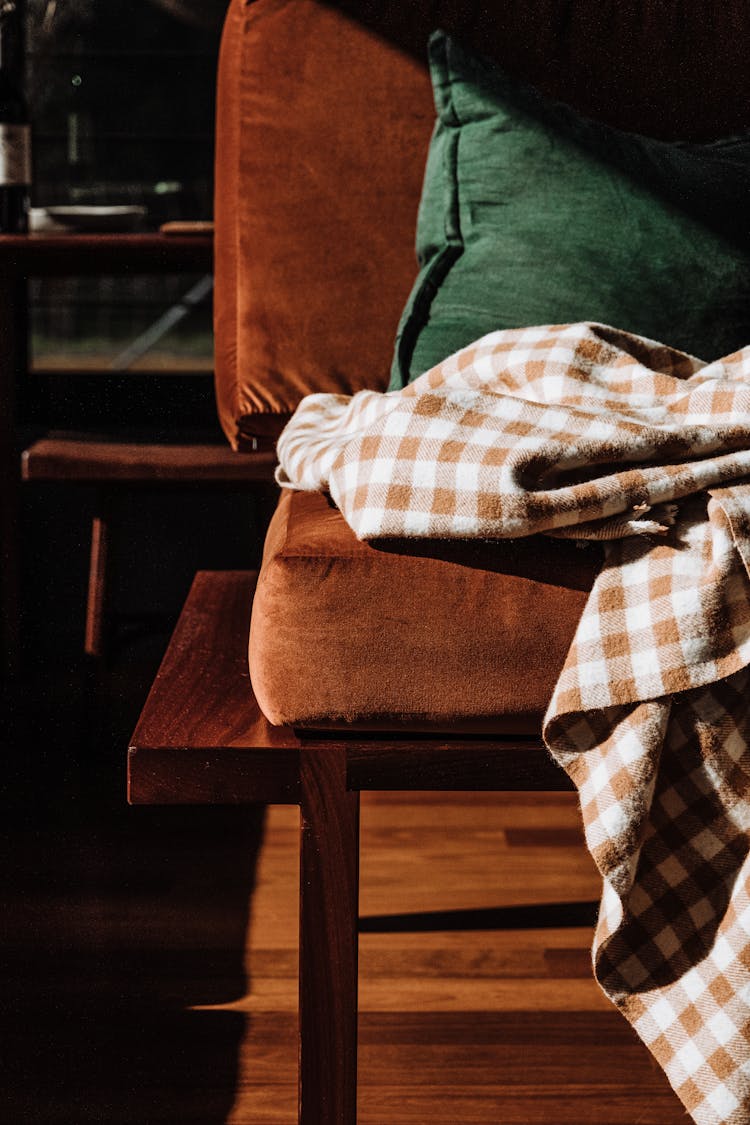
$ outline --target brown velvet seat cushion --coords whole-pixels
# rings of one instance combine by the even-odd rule
[[[325,727],[343,721],[378,729],[408,724],[423,728],[536,734],[601,559],[598,547],[579,550],[573,544],[542,538],[486,543],[393,543],[386,549],[358,541],[338,511],[322,494],[285,492],[269,529],[253,610],[250,638],[250,669],[255,694],[264,713],[273,723]]]

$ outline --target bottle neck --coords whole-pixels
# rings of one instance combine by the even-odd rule
[[[20,0],[0,0],[0,70],[4,76],[15,84],[21,85],[23,74],[24,41],[23,26],[23,12]]]

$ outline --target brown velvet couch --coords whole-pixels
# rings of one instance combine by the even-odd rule
[[[253,609],[250,650],[253,690],[269,722],[258,715],[241,671],[215,653],[224,640],[209,619],[230,587],[226,618],[250,615],[248,584],[202,581],[152,694],[131,755],[131,795],[137,800],[287,800],[301,807],[300,1122],[304,1125],[353,1125],[356,1115],[356,1064],[358,791],[365,789],[567,788],[567,777],[550,763],[539,738],[540,720],[598,564],[596,557],[565,543],[413,547],[393,543],[386,551],[358,541],[323,495],[284,494],[272,519]],[[440,26],[556,97],[614,125],[666,138],[710,139],[746,129],[750,74],[744,62],[750,11],[737,0],[718,6],[711,0],[513,0],[498,6],[447,0],[404,4],[371,0],[230,0],[219,68],[216,181],[216,370],[218,409],[228,440],[239,451],[270,449],[286,419],[307,392],[385,389],[399,314],[414,277],[414,224],[434,112],[424,57],[428,32]],[[199,631],[209,636],[200,667],[186,655],[200,649]],[[227,667],[233,679],[226,689],[218,682]],[[179,771],[167,749],[180,748]],[[323,737],[319,728],[344,728]]]
[[[750,18],[742,4],[542,1],[485,6],[458,0],[411,4],[301,0],[231,0],[219,68],[216,177],[216,382],[219,413],[228,439],[237,450],[270,448],[288,416],[307,392],[386,389],[397,321],[415,274],[414,229],[425,158],[434,118],[425,47],[430,30],[440,25],[555,97],[613,125],[668,139],[722,137],[746,126],[748,74],[741,44]],[[272,723],[322,727],[339,724],[536,734],[599,561],[596,551],[578,552],[568,543],[506,544],[482,548],[418,550],[401,544],[385,552],[357,542],[340,515],[319,496],[284,494],[271,525],[254,608],[249,655],[255,695]]]

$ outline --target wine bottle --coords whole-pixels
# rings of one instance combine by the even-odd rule
[[[26,103],[23,93],[23,34],[22,13],[17,0],[0,0],[0,231],[7,233],[24,233],[28,228],[28,218],[31,177],[31,155],[30,128]]]
[[[86,196],[91,190],[93,178],[93,131],[91,111],[88,107],[84,76],[78,71],[71,76],[71,93],[67,119],[67,162],[69,191],[71,202],[88,202]]]

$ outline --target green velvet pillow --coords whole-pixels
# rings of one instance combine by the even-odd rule
[[[621,132],[585,118],[511,79],[491,63],[472,55],[439,31],[430,39],[430,64],[438,117],[429,152],[417,228],[418,277],[399,325],[390,388],[399,388],[469,342],[494,329],[587,320],[605,323],[655,339],[710,361],[750,343],[750,140],[738,137],[705,145],[665,142]]]

